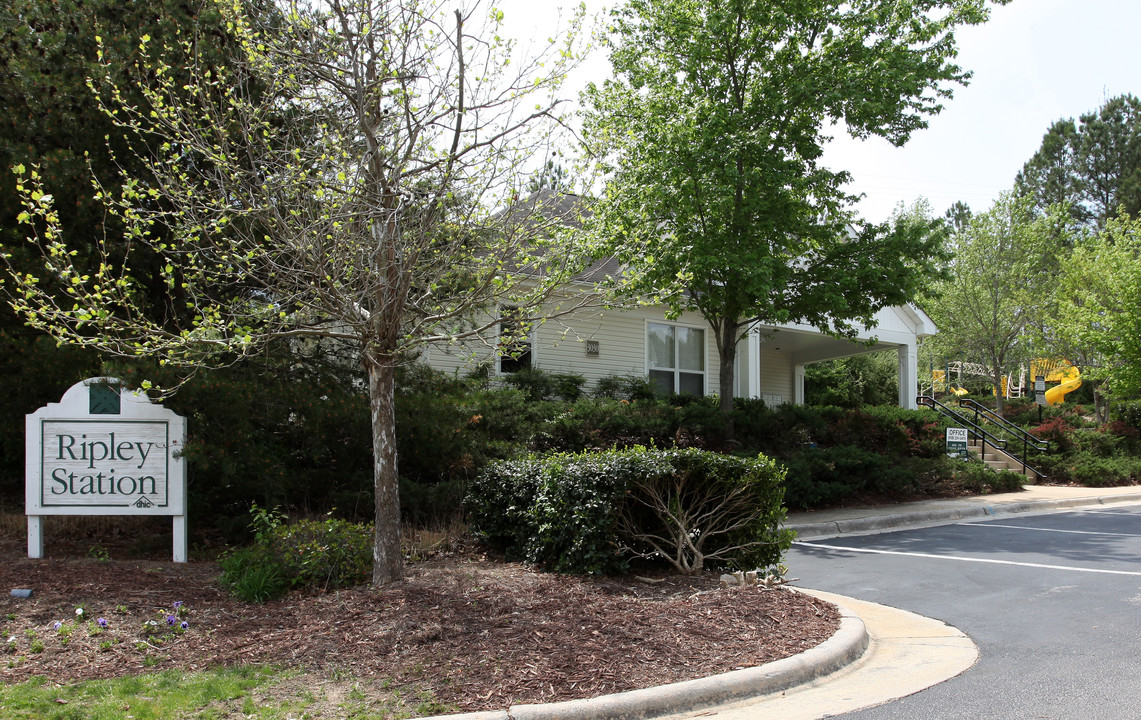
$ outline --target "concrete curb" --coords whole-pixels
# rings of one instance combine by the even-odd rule
[[[913,512],[872,515],[865,517],[810,523],[794,523],[785,527],[796,531],[798,539],[819,538],[939,524],[963,520],[1033,512],[1040,512],[1077,507],[1141,501],[1141,492],[1119,495],[998,503],[991,505],[964,505]]]
[[[440,716],[436,720],[634,720],[690,711],[776,692],[809,682],[851,664],[867,650],[870,640],[866,627],[859,617],[839,604],[841,626],[833,636],[816,647],[794,656],[760,666],[678,683],[586,699],[544,704],[516,705],[505,710]]]

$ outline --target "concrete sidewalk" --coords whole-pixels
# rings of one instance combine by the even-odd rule
[[[906,528],[932,526],[966,520],[976,520],[1002,515],[1022,513],[1037,514],[1085,506],[1092,506],[1141,501],[1141,486],[1098,488],[1029,485],[1021,492],[948,499],[928,500],[894,505],[794,513],[788,515],[785,526],[796,531],[799,539],[825,538],[851,534],[865,534]]]

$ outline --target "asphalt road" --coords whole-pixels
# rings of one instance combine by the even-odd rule
[[[892,606],[942,620],[968,634],[981,649],[978,663],[962,675],[920,693],[874,708],[838,716],[855,720],[1001,719],[1138,720],[1141,716],[1141,505],[1128,505],[910,530],[873,535],[808,541],[794,545],[786,560],[795,584]]]

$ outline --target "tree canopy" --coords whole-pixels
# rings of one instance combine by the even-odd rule
[[[130,138],[115,185],[96,178],[96,198],[124,229],[118,239],[97,238],[93,263],[81,266],[41,169],[21,167],[17,185],[25,204],[20,216],[40,264],[35,272],[16,265],[11,244],[0,249],[10,269],[6,285],[10,300],[27,322],[65,341],[192,366],[235,359],[273,341],[331,340],[354,350],[369,379],[376,505],[373,581],[379,585],[402,577],[393,392],[395,370],[427,343],[454,341],[498,326],[499,307],[509,306],[518,321],[569,311],[589,295],[560,302],[552,295],[588,258],[567,238],[554,239],[553,222],[534,201],[521,210],[501,212],[518,195],[522,167],[549,147],[557,122],[556,90],[575,58],[578,18],[540,54],[529,58],[512,57],[510,42],[498,33],[503,14],[492,8],[450,12],[432,0],[283,1],[274,15],[252,12],[238,0],[214,0],[211,7],[224,18],[231,63],[205,62],[216,42],[180,30],[170,42],[139,36],[129,88],[106,63],[92,81],[104,112]],[[139,285],[148,279],[132,265],[136,248],[162,260],[154,272],[171,303],[186,312],[173,322],[156,322],[140,309]],[[186,56],[185,69],[171,65],[170,51]],[[44,290],[48,280],[64,289],[62,296]]]
[[[1105,229],[1093,236],[1078,239],[1070,256],[1062,263],[1053,328],[1056,343],[1082,350],[1083,373],[1098,385],[1100,394],[1130,399],[1141,395],[1141,220],[1126,214],[1107,220]]]
[[[1041,314],[1053,292],[1058,244],[1054,241],[1066,220],[1057,207],[1049,215],[1034,215],[1028,200],[1006,193],[986,212],[973,215],[968,223],[953,233],[950,240],[953,256],[949,266],[950,278],[934,285],[924,305],[941,331],[935,340],[946,358],[980,363],[988,369],[994,387],[1001,389],[1003,376],[1011,367],[1034,357],[1035,349],[1029,331],[1032,324],[1043,320]],[[998,391],[998,403],[1002,406],[1002,393]]]
[[[115,0],[13,0],[0,7],[0,105],[5,111],[0,121],[0,243],[18,248],[23,232],[16,218],[23,208],[10,167],[36,163],[46,193],[51,194],[76,264],[83,267],[94,261],[98,239],[121,237],[121,228],[113,217],[109,218],[91,194],[91,175],[115,188],[120,170],[129,176],[143,170],[128,153],[128,132],[99,110],[99,99],[88,85],[89,78],[110,73],[132,104],[143,100],[135,89],[131,59],[142,36],[172,44],[168,64],[181,69],[186,63],[174,38],[179,35],[203,37],[200,57],[212,63],[225,63],[228,42],[221,17],[209,4],[148,0],[126,3]],[[174,308],[162,306],[162,288],[156,272],[141,286],[155,315],[172,312]],[[5,312],[0,323],[10,325],[15,319]],[[273,12],[263,2],[256,3],[262,13]]]
[[[1068,204],[1072,218],[1079,224],[1098,229],[1121,212],[1132,215],[1141,214],[1141,100],[1129,93],[1109,99],[1096,111],[1081,115],[1077,123],[1072,118],[1057,120],[1045,134],[1040,148],[1017,175],[1015,183],[1018,192],[1031,198],[1036,209],[1042,213],[1051,205]]]
[[[698,309],[715,330],[721,362],[721,408],[731,409],[736,344],[751,323],[807,322],[829,333],[853,335],[856,323],[871,324],[878,309],[909,300],[939,261],[938,236],[919,227],[874,227],[856,221],[850,208],[855,198],[844,189],[849,173],[826,168],[820,161],[830,125],[836,122],[857,139],[878,136],[900,146],[970,77],[955,61],[957,27],[987,20],[988,0],[869,0],[857,3],[828,0],[788,3],[759,0],[631,0],[613,12],[610,48],[616,78],[587,88],[586,137],[609,181],[594,220],[602,235],[616,242],[634,291],[666,302],[673,312]]]

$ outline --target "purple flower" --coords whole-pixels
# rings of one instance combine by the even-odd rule
[[[184,630],[188,629],[189,626],[187,621],[183,621],[180,626],[181,629]]]
[[[63,624],[59,621],[55,621],[53,625],[54,630],[59,630]]]
[[[173,602],[173,608],[176,610],[180,608],[183,604],[183,602],[181,601],[177,601]]]
[[[99,617],[96,621],[100,628],[108,628],[108,622],[104,617]]]
[[[166,620],[167,624],[172,626],[177,623],[177,618],[172,615],[167,615]]]

